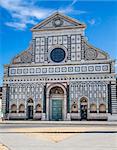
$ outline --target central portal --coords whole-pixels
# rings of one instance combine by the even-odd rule
[[[55,99],[57,100],[52,100],[52,120],[56,120],[57,121],[62,120],[62,100],[59,100]]]
[[[63,111],[64,107],[64,92],[62,88],[57,86],[56,86],[52,88],[51,88],[49,96],[49,107],[50,105],[49,112],[50,112],[49,115],[49,120],[51,120],[58,121],[63,120],[64,116],[63,118],[64,109]]]

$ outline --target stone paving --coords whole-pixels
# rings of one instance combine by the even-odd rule
[[[63,122],[59,123],[53,122],[48,128],[48,121],[46,124],[45,122],[41,124],[41,123],[36,122],[30,123],[32,122],[19,122],[21,123],[15,122],[6,122],[8,123],[4,123],[0,124],[0,144],[1,144],[0,150],[117,150],[117,129],[116,122],[112,123],[112,122],[108,124],[108,122],[98,122],[96,125],[96,122],[76,122],[69,124],[68,122],[67,126]],[[5,146],[2,145],[3,143]],[[65,125],[64,127],[62,126]]]
[[[83,127],[82,126],[78,127],[53,127],[55,128],[51,127],[47,128],[48,127],[40,128],[22,128],[14,129],[12,128],[6,131],[11,132],[24,133],[26,132],[31,133],[29,132],[34,133],[75,133],[90,132],[117,132],[117,127],[110,127],[112,126],[106,127],[97,126],[93,127],[85,127],[87,126]]]
[[[0,145],[0,150],[8,150],[8,149],[5,145],[1,144]]]
[[[0,120],[0,124],[69,124],[73,125],[74,124],[78,125],[79,123],[79,125],[84,124],[89,125],[93,124],[100,125],[117,125],[117,121],[38,121],[30,120],[32,121],[28,120],[24,121],[26,120],[3,120],[5,121]]]
[[[40,138],[45,140],[49,140],[49,141],[57,143],[61,141],[65,140],[75,135],[74,133],[42,133],[44,134],[40,133],[26,133],[25,135],[31,136],[35,138]]]
[[[38,135],[29,134],[25,134],[21,133],[21,134],[12,133],[10,134],[1,134],[0,137],[0,142],[4,143],[6,145],[11,149],[9,150],[117,150],[117,134],[109,133],[108,134],[102,133],[82,133],[70,135],[70,136],[59,141],[54,141],[50,139],[41,136],[37,134]]]

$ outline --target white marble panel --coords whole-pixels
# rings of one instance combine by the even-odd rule
[[[42,66],[36,67],[38,66],[34,67],[33,66],[31,67],[16,67],[12,68],[14,67],[9,68],[9,75],[12,76],[16,75],[16,76],[20,75],[19,76],[26,75],[37,75],[52,74],[72,74],[83,73],[81,74],[86,73],[93,73],[91,74],[100,73],[109,73],[110,69],[109,71],[109,64],[98,64],[98,67],[100,67],[100,71],[96,70],[95,67],[96,69],[96,64],[91,64],[93,65],[89,64],[91,65],[74,65],[58,66],[60,65],[54,66]],[[44,61],[44,57],[43,54],[39,56],[42,58],[40,58],[41,60],[39,61],[43,62]],[[108,70],[106,70],[106,71],[102,69],[104,65],[107,66],[108,66]],[[17,72],[17,69],[21,69],[22,71],[22,73],[20,74]],[[72,60],[75,60],[75,53],[73,53],[72,58]],[[13,72],[12,74],[12,69],[14,70],[15,68],[16,72],[15,75]],[[101,89],[100,85],[99,87],[98,87],[100,91]],[[92,67],[93,67],[93,70],[89,69]]]

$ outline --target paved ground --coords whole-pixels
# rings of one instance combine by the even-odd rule
[[[26,124],[24,123],[29,124],[41,124],[39,125],[46,124],[73,124],[71,125],[76,124],[74,125],[78,124],[76,125],[80,124],[78,125],[84,124],[88,124],[86,125],[93,124],[97,125],[98,123],[98,125],[102,124],[106,125],[104,124],[109,125],[113,124],[114,126],[114,124],[117,125],[117,121],[40,121],[28,120],[24,121],[26,120],[7,120],[1,121],[0,119],[0,124]]]
[[[74,134],[70,136],[66,136],[68,137],[64,139],[56,142],[57,141],[53,141],[47,138],[42,137],[42,136],[38,135],[20,134],[13,133],[9,134],[0,134],[0,142],[5,144],[6,145],[11,149],[9,150],[117,150],[117,134],[107,133],[106,134],[102,133],[84,133]]]
[[[0,150],[8,150],[8,149],[5,145],[1,144],[0,145]]]
[[[51,122],[50,124],[47,122],[41,122],[43,123],[38,122],[34,122],[20,121],[21,122],[13,121],[9,121],[0,123],[0,144],[3,144],[11,150],[117,150],[117,122],[70,122]],[[8,150],[4,148],[0,145],[0,150]]]
[[[56,121],[2,121],[4,122],[0,122],[0,127],[1,129],[10,128],[26,128],[28,127],[33,128],[37,128],[52,127],[67,127],[65,126],[70,127],[82,127],[80,126],[84,127],[91,126],[89,127],[97,126],[106,127],[104,126],[111,127],[115,127],[117,126],[117,122],[100,121],[58,121],[60,122]]]
[[[117,122],[88,122],[86,121],[82,122],[78,121],[74,122],[49,122],[29,121],[5,121],[0,123],[0,133],[5,132],[9,133],[7,132],[13,133],[11,132],[20,133],[28,132],[39,133],[50,132],[57,133],[57,132],[61,133],[65,132],[70,133],[76,132],[74,133],[87,132],[117,132]]]

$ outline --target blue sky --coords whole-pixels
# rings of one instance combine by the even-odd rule
[[[16,55],[27,48],[31,40],[32,36],[30,29],[30,28],[50,15],[55,12],[58,11],[64,14],[79,20],[87,25],[86,34],[90,43],[96,47],[101,49],[109,53],[109,54],[113,59],[117,59],[117,6],[117,2],[115,1],[104,1],[98,0],[100,1],[90,1],[86,0],[86,1],[69,0],[63,1],[65,0],[50,0],[52,1],[46,0],[42,0],[44,1],[38,0],[1,0],[0,9],[0,19],[1,17],[0,26],[0,84],[2,84],[3,70],[3,64],[7,64],[10,63],[11,59]]]

